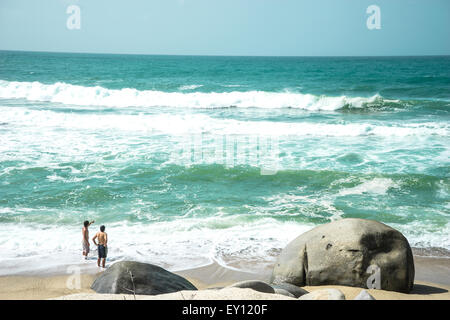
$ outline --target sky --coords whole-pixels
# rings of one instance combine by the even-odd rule
[[[450,0],[125,0],[0,0],[0,50],[108,53],[191,55],[335,56],[424,55],[450,55]],[[380,28],[370,30],[366,24],[370,15],[366,11],[370,5],[376,5],[380,10]],[[73,11],[67,13],[67,9],[75,4],[79,9],[79,19],[73,20]],[[79,21],[79,29],[69,29],[67,25],[68,19],[72,22]]]

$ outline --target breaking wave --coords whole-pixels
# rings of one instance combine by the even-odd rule
[[[52,84],[43,84],[39,82],[20,82],[0,80],[0,98],[13,99],[26,99],[32,101],[41,101],[77,105],[95,105],[111,107],[162,107],[203,108],[225,108],[229,107],[248,108],[295,108],[316,111],[322,110],[331,111],[347,108],[363,108],[368,105],[382,105],[386,102],[392,102],[392,100],[385,100],[379,94],[371,97],[354,97],[340,96],[336,97],[312,95],[286,91],[282,92],[250,91],[242,92],[238,91],[228,92],[167,92],[152,90],[139,90],[131,88],[115,89],[109,89],[98,86],[88,87],[59,82]],[[195,89],[194,87],[182,87],[182,91]]]

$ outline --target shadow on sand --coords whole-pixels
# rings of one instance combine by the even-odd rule
[[[409,293],[412,294],[424,294],[422,295],[431,294],[435,294],[446,293],[449,291],[443,288],[435,287],[427,285],[419,284],[414,284],[413,290]]]

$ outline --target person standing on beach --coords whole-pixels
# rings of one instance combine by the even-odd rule
[[[98,246],[98,258],[97,263],[99,268],[100,267],[100,263],[102,259],[102,267],[105,268],[105,264],[107,255],[107,246],[108,238],[107,233],[103,232],[105,231],[105,226],[104,225],[100,226],[100,231],[96,233],[92,240],[93,240],[94,244]],[[97,245],[96,239],[98,239],[98,243]]]
[[[82,229],[82,240],[83,256],[87,259],[88,254],[90,251],[89,236],[89,232],[88,227],[96,221],[92,221],[90,222],[86,220],[83,224],[84,226]]]

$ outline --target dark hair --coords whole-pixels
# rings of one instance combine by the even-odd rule
[[[101,226],[100,227],[100,231],[103,232],[104,232],[105,228],[105,226],[103,225]]]
[[[84,221],[83,225],[84,223],[84,227],[88,227],[89,225],[89,221],[85,220],[87,221]]]

